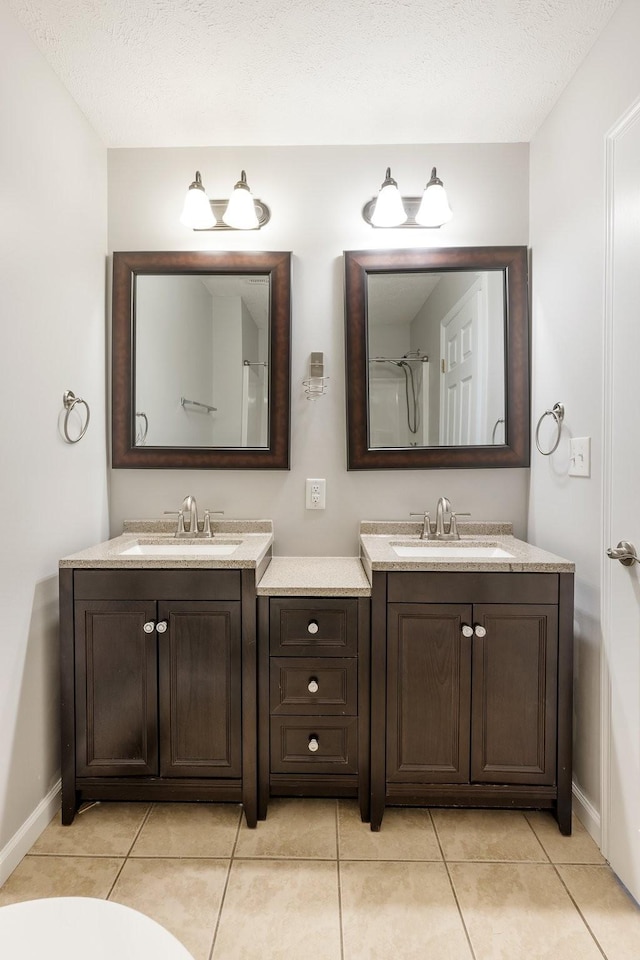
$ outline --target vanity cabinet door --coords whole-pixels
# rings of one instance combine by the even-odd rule
[[[75,602],[76,765],[77,775],[86,777],[158,775],[157,643],[155,632],[145,632],[144,624],[155,621],[156,605],[153,601],[87,600]]]
[[[473,636],[471,779],[476,782],[526,784],[554,784],[556,777],[556,742],[558,655],[558,608],[552,605],[476,604],[473,611],[474,625],[483,628]]]
[[[391,603],[388,607],[387,738],[387,782],[414,783],[456,783],[469,781],[471,667],[471,638],[464,635],[462,627],[472,624],[472,605]]]
[[[158,634],[160,722],[160,775],[174,777],[220,777],[235,778],[241,776],[241,645],[240,602],[159,602],[158,620],[167,624],[167,631]]]

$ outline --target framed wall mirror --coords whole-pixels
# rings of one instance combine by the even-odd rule
[[[399,250],[345,251],[345,299],[348,469],[520,467],[529,465],[529,329],[527,248],[518,246]]]
[[[112,464],[114,468],[226,468],[289,469],[290,395],[291,254],[287,252],[211,252],[114,252],[113,257],[112,341]]]

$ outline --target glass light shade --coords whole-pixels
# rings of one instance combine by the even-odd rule
[[[237,229],[254,229],[259,226],[259,222],[255,207],[254,199],[246,181],[246,173],[242,170],[241,178],[236,184],[222,219],[227,226]]]
[[[396,181],[391,177],[390,168],[387,168],[385,180],[382,185],[377,198],[374,210],[371,215],[371,223],[377,227],[390,227],[399,226],[408,219]]]
[[[196,170],[196,177],[188,189],[180,219],[182,224],[193,229],[206,229],[214,226],[217,222],[212,210],[209,199],[203,187],[200,172]]]
[[[420,206],[414,219],[419,225],[429,227],[438,227],[448,222],[453,216],[443,184],[436,174],[435,166],[432,170],[431,178],[425,188]]]

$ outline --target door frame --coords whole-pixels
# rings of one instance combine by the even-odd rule
[[[600,847],[603,855],[609,860],[611,793],[611,778],[610,774],[612,718],[611,711],[611,675],[609,667],[612,644],[612,562],[606,559],[606,549],[612,542],[612,509],[611,505],[613,434],[612,424],[614,371],[613,363],[614,307],[613,289],[614,257],[615,149],[618,138],[640,119],[640,97],[621,116],[605,135],[605,246],[602,433],[602,540],[600,544],[601,584],[601,612],[602,638],[600,664],[600,689],[601,705],[600,728],[601,767],[600,828]]]

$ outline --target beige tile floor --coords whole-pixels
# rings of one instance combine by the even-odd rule
[[[469,960],[640,960],[640,911],[617,881],[588,834],[576,819],[572,837],[561,837],[550,814],[507,811],[473,811],[388,808],[379,834],[360,822],[355,801],[272,800],[267,820],[252,831],[246,828],[238,806],[228,804],[100,804],[85,808],[70,827],[62,827],[56,817],[0,890],[0,906],[25,899],[54,896],[90,896],[118,901],[149,915],[176,935],[198,960]]]

